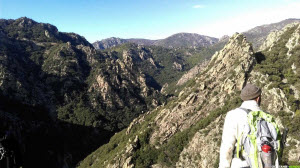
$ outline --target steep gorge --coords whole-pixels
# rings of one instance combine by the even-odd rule
[[[180,92],[177,97],[173,97],[168,103],[160,106],[134,120],[128,128],[113,136],[109,143],[101,147],[80,163],[79,167],[154,167],[158,168],[163,167],[218,167],[218,156],[221,138],[222,129],[224,118],[227,112],[232,109],[239,106],[241,102],[239,95],[240,91],[245,84],[249,82],[253,83],[261,87],[263,91],[263,95],[262,108],[275,116],[278,123],[283,127],[288,127],[290,130],[286,147],[283,152],[283,157],[282,164],[299,165],[299,158],[300,154],[299,147],[300,142],[299,131],[299,86],[298,75],[299,45],[299,24],[295,24],[283,29],[283,33],[279,34],[278,41],[272,42],[275,47],[266,49],[261,52],[254,53],[251,45],[242,34],[236,34],[231,37],[223,49],[215,54],[204,70],[194,78],[185,83],[183,88]]]

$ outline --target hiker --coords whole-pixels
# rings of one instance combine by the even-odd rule
[[[271,159],[270,153],[275,159],[275,152],[271,153],[273,151],[279,150],[279,142],[277,134],[279,134],[277,125],[275,124],[274,120],[271,115],[264,112],[260,109],[261,97],[261,89],[256,86],[252,84],[247,84],[242,90],[240,95],[243,102],[240,107],[235,109],[228,112],[226,116],[224,125],[223,130],[221,147],[220,148],[220,157],[219,168],[246,168],[267,167],[271,166],[271,167],[275,164],[273,159],[269,166],[263,160],[266,154]],[[260,147],[261,146],[268,145],[272,147],[268,149],[267,153],[262,153],[262,148],[264,152],[265,149]],[[262,126],[252,127],[253,123],[257,123],[257,125],[264,125]],[[253,119],[251,123],[249,123],[249,114],[251,119]],[[260,120],[260,118],[266,119],[268,121]],[[278,159],[276,159],[276,163],[278,164]],[[252,133],[254,129],[256,132]]]

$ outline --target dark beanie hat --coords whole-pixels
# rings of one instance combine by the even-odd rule
[[[261,89],[256,86],[251,84],[247,84],[242,90],[241,92],[241,96],[240,94],[242,100],[244,101],[249,100],[251,100],[261,95]]]

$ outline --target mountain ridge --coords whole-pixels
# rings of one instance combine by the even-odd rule
[[[130,43],[134,43],[142,45],[154,45],[161,46],[169,48],[188,47],[190,48],[201,47],[206,47],[217,42],[219,40],[216,38],[207,36],[194,33],[176,33],[164,39],[157,40],[141,39],[132,38],[130,39],[124,39],[113,37],[94,42],[93,45],[96,49],[105,49],[129,42]]]
[[[96,49],[104,49],[116,46],[127,42],[134,43],[142,45],[156,45],[166,47],[176,48],[177,47],[206,47],[216,43],[220,41],[225,40],[227,39],[226,35],[225,35],[219,39],[195,33],[176,33],[164,39],[157,40],[141,39],[124,39],[120,38],[112,37],[113,38],[118,39],[119,42],[114,42],[111,46],[110,44],[110,40],[111,38],[109,38],[94,42],[93,44]],[[300,19],[293,18],[289,18],[279,22],[261,25],[262,26],[257,26],[253,28],[246,31],[242,32],[247,38],[249,41],[253,43],[253,47],[256,51],[260,47],[267,36],[270,32],[278,30],[281,30],[284,26],[293,22],[300,22]],[[182,39],[178,38],[174,38],[174,36],[179,36],[182,35],[188,35],[192,36],[194,35],[198,36],[199,35],[203,37],[198,38],[183,40],[182,42],[178,42]],[[210,38],[206,42],[205,37],[206,37]],[[203,42],[199,42],[202,38]],[[183,43],[187,43],[187,45],[185,44]]]

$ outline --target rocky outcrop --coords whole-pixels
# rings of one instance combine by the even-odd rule
[[[285,46],[289,49],[288,50],[287,54],[288,58],[290,58],[292,54],[291,53],[294,48],[298,46],[299,46],[300,40],[300,24],[295,23],[294,25],[296,28],[291,36]]]
[[[263,44],[260,46],[259,50],[263,51],[264,50],[268,49],[269,51],[272,50],[272,46],[280,39],[281,35],[289,29],[300,23],[296,22],[294,23],[293,23],[286,25],[283,29],[271,32],[267,37]],[[298,38],[299,33],[297,33],[297,31],[293,33],[295,33],[286,45],[287,46],[288,46],[291,48],[296,45],[297,41],[295,40],[300,38]],[[289,51],[287,52],[290,52],[290,48]]]
[[[180,64],[176,62],[173,63],[173,68],[176,70],[181,71],[183,68],[184,67]]]

